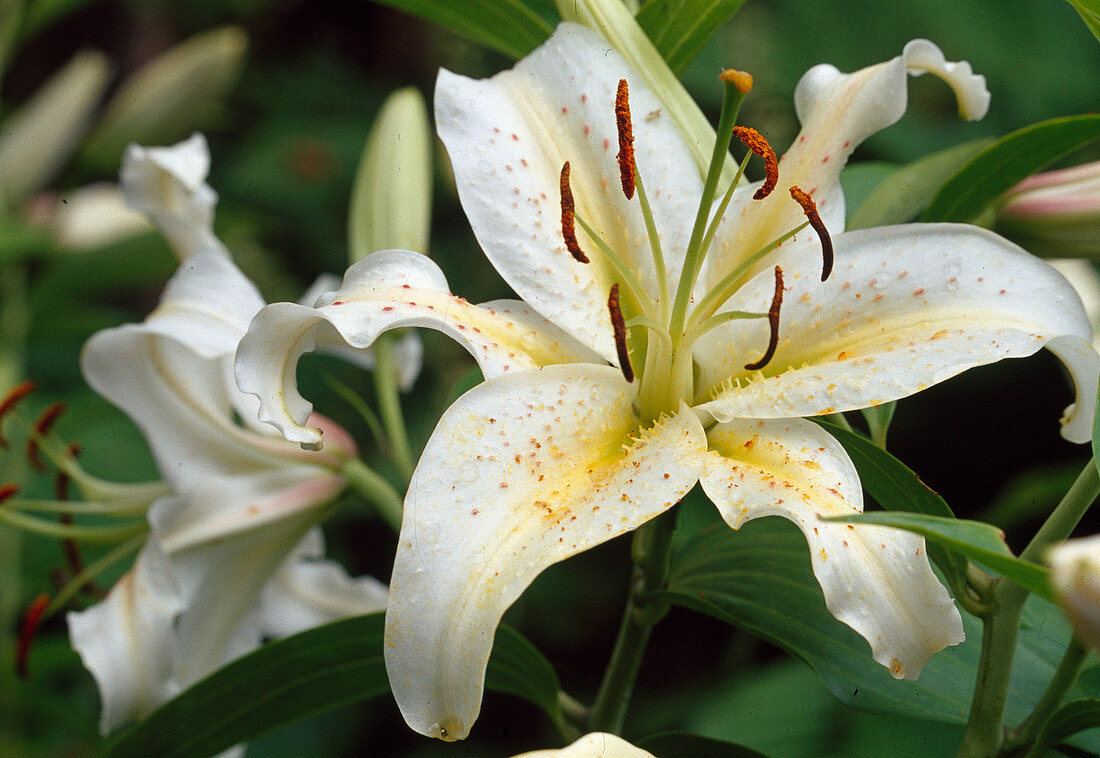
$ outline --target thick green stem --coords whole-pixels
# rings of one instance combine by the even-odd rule
[[[620,734],[639,669],[653,627],[667,612],[668,604],[645,599],[647,594],[664,586],[667,579],[671,540],[675,517],[674,512],[667,512],[635,531],[633,546],[634,570],[626,607],[608,666],[589,717],[588,730]]]
[[[400,532],[403,508],[402,498],[389,482],[376,472],[365,465],[361,460],[351,459],[344,464],[341,471],[352,488],[374,506],[377,512],[396,532]]]
[[[999,753],[1004,743],[1003,719],[1021,615],[1029,591],[1003,578],[995,589],[992,613],[985,617],[979,669],[967,728],[958,754],[959,758],[991,758]],[[1069,491],[1020,555],[1024,560],[1039,561],[1050,546],[1067,538],[1100,492],[1100,481],[1094,461],[1090,459]]]
[[[398,372],[393,351],[393,335],[383,334],[375,342],[372,347],[376,361],[374,374],[376,391],[379,403],[380,415],[397,465],[405,482],[410,482],[414,465],[400,402],[398,382]]]

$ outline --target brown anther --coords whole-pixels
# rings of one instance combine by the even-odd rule
[[[61,414],[65,411],[66,407],[63,403],[53,403],[41,412],[33,427],[39,435],[46,435]],[[35,469],[39,471],[45,471],[45,466],[38,455],[38,444],[33,436],[27,440],[26,450],[27,458]]]
[[[753,152],[765,161],[765,179],[763,184],[758,188],[753,197],[758,200],[765,198],[774,190],[778,180],[778,160],[774,151],[764,137],[757,131],[749,127],[735,126],[732,133]]]
[[[40,594],[30,605],[23,616],[15,651],[15,667],[17,675],[22,679],[27,679],[29,675],[27,663],[32,640],[42,620],[42,616],[49,603],[50,597],[45,594]]]
[[[810,195],[796,186],[792,186],[789,191],[792,197],[802,208],[811,226],[817,234],[821,243],[823,258],[823,268],[821,278],[822,282],[826,281],[832,271],[834,256],[830,235],[817,210],[816,205]]]
[[[753,78],[751,74],[743,71],[732,69],[724,69],[718,78],[722,81],[733,84],[742,94],[746,94],[751,91],[753,84]]]
[[[784,287],[781,267],[776,266],[774,270],[775,284],[773,298],[767,316],[770,329],[769,342],[764,355],[760,360],[753,363],[745,364],[744,369],[753,371],[761,369],[771,361],[776,351],[778,345],[780,313]]]
[[[14,484],[5,484],[0,486],[0,504],[17,494],[19,491],[19,487]]]
[[[619,286],[616,282],[611,288],[608,300],[608,307],[613,330],[615,343],[621,369],[625,379],[629,382],[633,382],[634,374],[629,357],[626,340],[626,327],[620,304],[619,291]]]
[[[561,213],[563,239],[567,249],[575,260],[581,263],[589,263],[589,259],[581,249],[576,237],[575,226],[575,204],[569,181],[570,173],[570,164],[567,160],[563,165],[560,176]]]
[[[2,425],[3,417],[15,407],[15,405],[34,390],[36,386],[34,382],[28,380],[12,388],[0,403],[0,448],[7,448],[8,444],[2,433]]]
[[[628,85],[626,79],[620,79],[617,91],[615,105],[615,112],[618,136],[619,151],[617,157],[619,165],[622,189],[626,199],[632,199],[635,192],[635,160],[633,142],[632,124],[629,103]]]

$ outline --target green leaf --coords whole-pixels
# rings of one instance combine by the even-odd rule
[[[954,514],[944,499],[921,481],[917,475],[902,462],[864,436],[819,419],[818,423],[840,442],[856,466],[863,488],[883,508],[889,511],[911,512],[954,519]],[[929,546],[929,556],[946,575],[949,585],[958,591],[964,584],[967,568],[965,560],[935,544]]]
[[[272,643],[232,663],[165,704],[141,722],[110,741],[103,754],[105,758],[140,755],[180,758],[210,756],[294,720],[389,692],[383,655],[384,614],[380,613],[336,622]],[[560,688],[554,671],[533,645],[515,631],[499,627],[486,677],[486,687],[519,696],[543,708],[556,721],[560,720],[557,699]]]
[[[1031,125],[1004,137],[980,153],[941,187],[922,217],[922,221],[972,222],[1004,193],[1020,181],[1060,158],[1100,137],[1100,115],[1092,114],[1054,119]]]
[[[647,736],[637,742],[637,746],[661,758],[697,758],[702,755],[711,758],[768,758],[765,754],[747,747],[698,735],[681,732],[666,732]]]
[[[1088,698],[1069,702],[1059,708],[1050,718],[1044,726],[1036,740],[1036,747],[1029,754],[1040,755],[1045,754],[1046,750],[1064,741],[1073,735],[1085,730],[1100,727],[1100,700]]]
[[[1098,40],[1100,40],[1100,1],[1096,0],[1067,0],[1077,11],[1086,25]]]
[[[681,73],[695,58],[717,30],[729,20],[744,4],[745,0],[649,0],[636,15],[636,19],[674,72]]]
[[[848,221],[846,229],[857,229],[909,222],[923,211],[941,186],[979,153],[993,143],[993,139],[980,139],[933,153],[895,171],[873,190]]]
[[[547,39],[553,30],[549,23],[519,0],[466,0],[459,4],[451,0],[377,0],[383,4],[404,11],[445,27],[456,34],[515,59],[521,58]]]
[[[1003,530],[985,522],[903,512],[876,512],[826,519],[835,522],[887,525],[914,532],[998,573],[1045,599],[1054,601],[1054,593],[1049,583],[1047,570],[1042,566],[1016,557],[1006,545]]]
[[[886,668],[872,660],[868,644],[857,633],[828,614],[819,586],[812,574],[805,540],[793,525],[780,518],[762,518],[734,531],[720,523],[682,542],[672,557],[668,590],[657,595],[673,604],[700,611],[776,644],[810,665],[837,699],[853,708],[909,718],[965,725],[977,674],[982,632],[979,620],[967,614],[962,615],[967,641],[934,655],[916,681],[892,679]],[[1059,608],[1033,595],[1026,601],[1005,712],[1007,724],[1017,725],[1029,714],[1051,680],[1072,631]],[[1100,734],[1092,732],[1075,736],[1070,743],[1100,752]],[[1076,684],[1069,693],[1070,698],[1085,697],[1089,692]]]

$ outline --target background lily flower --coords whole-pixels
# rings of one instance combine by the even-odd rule
[[[265,302],[253,284],[237,269],[211,231],[214,193],[204,182],[210,160],[200,134],[179,146],[154,149],[130,148],[123,178],[125,192],[183,251],[184,262],[169,283],[159,305],[144,322],[100,331],[87,342],[81,359],[85,378],[96,391],[123,410],[141,428],[170,492],[148,509],[149,536],[135,563],[100,604],[68,616],[72,644],[97,681],[103,702],[101,726],[105,732],[143,715],[174,694],[271,637],[289,634],[335,619],[380,610],[386,604],[386,587],[370,577],[352,579],[335,563],[323,561],[323,538],[316,526],[346,486],[340,467],[357,453],[354,442],[338,425],[315,415],[335,443],[323,452],[305,452],[256,421],[256,399],[243,394],[233,381],[233,355],[249,321]]]
[[[1068,365],[1077,387],[1077,404],[1068,411],[1062,434],[1075,441],[1088,440],[1100,361],[1091,347],[1088,321],[1072,288],[1049,266],[993,234],[963,225],[910,225],[844,233],[839,171],[860,140],[899,119],[906,107],[906,76],[930,72],[952,85],[964,116],[982,116],[989,94],[967,64],[948,62],[929,41],[912,41],[898,58],[848,75],[822,65],[805,74],[795,94],[803,131],[778,167],[779,189],[765,200],[752,199],[761,185],[732,189],[728,208],[702,183],[676,126],[659,117],[633,122],[633,161],[641,202],[629,200],[614,148],[624,152],[624,112],[651,113],[660,107],[640,79],[595,33],[564,23],[550,40],[510,70],[478,82],[441,71],[436,90],[436,123],[451,156],[462,204],[489,259],[524,301],[472,305],[450,293],[442,273],[428,258],[404,251],[377,252],[349,268],[342,287],[310,308],[282,302],[260,310],[238,350],[238,384],[261,399],[260,417],[304,445],[318,445],[322,430],[306,425],[311,406],[295,389],[297,357],[334,333],[359,349],[395,326],[427,326],[454,336],[475,356],[487,380],[461,397],[441,418],[418,464],[408,493],[387,611],[386,652],[390,683],[408,724],[423,734],[449,739],[464,738],[477,715],[493,632],[505,610],[545,567],[638,527],[671,507],[699,482],[731,527],[768,514],[792,519],[802,530],[829,610],[868,640],[873,656],[897,677],[915,678],[932,653],[963,638],[959,613],[929,567],[922,538],[886,528],[825,523],[818,518],[862,511],[862,491],[854,467],[839,444],[815,424],[798,418],[866,407],[904,397],[976,365],[1050,348]],[[818,236],[803,233],[802,210],[787,191],[794,184],[817,203]],[[822,245],[831,235],[835,258],[830,279],[822,282]],[[575,216],[582,254],[568,237]]]
[[[598,732],[585,735],[565,748],[532,751],[515,756],[513,758],[653,758],[652,754],[634,746],[617,736],[612,734]]]
[[[1100,534],[1088,537],[1069,540],[1049,550],[1047,561],[1050,567],[1050,579],[1058,595],[1061,605],[1073,624],[1075,633],[1082,641],[1095,648],[1100,648]]]

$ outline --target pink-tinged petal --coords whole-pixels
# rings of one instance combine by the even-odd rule
[[[392,579],[386,629],[386,660],[391,686],[407,723],[421,734],[448,739],[465,738],[480,709],[485,670],[495,630],[504,611],[545,567],[634,529],[678,502],[696,482],[705,456],[705,433],[688,408],[646,429],[639,428],[632,411],[633,391],[614,367],[552,366],[486,381],[461,397],[443,416],[420,459],[409,490]]]
[[[949,224],[914,224],[849,232],[835,238],[836,262],[831,278],[820,282],[820,262],[809,248],[792,249],[782,264],[787,287],[782,302],[778,348],[772,361],[758,373],[744,370],[745,361],[757,358],[768,341],[768,326],[762,321],[738,321],[715,329],[699,340],[693,352],[700,367],[699,388],[711,388],[698,409],[723,422],[735,418],[780,418],[819,415],[867,407],[904,397],[973,367],[1006,358],[1027,356],[1046,346],[1066,363],[1076,387],[1076,403],[1068,409],[1061,433],[1070,441],[1087,442],[1095,400],[1100,359],[1089,345],[1091,330],[1080,300],[1067,281],[1050,266],[996,235],[975,227]],[[764,272],[744,286],[726,307],[765,312],[773,294],[772,272]]]
[[[651,753],[636,747],[617,736],[600,732],[587,734],[565,748],[532,751],[515,756],[513,758],[654,758]]]
[[[982,118],[990,101],[984,77],[974,74],[967,62],[948,62],[935,44],[920,39],[907,43],[900,57],[845,75],[829,64],[816,65],[803,76],[795,92],[795,107],[802,126],[800,134],[779,162],[779,183],[768,199],[744,204],[739,212],[731,208],[716,240],[709,276],[712,284],[757,251],[804,221],[800,207],[790,199],[788,188],[794,184],[813,196],[826,227],[835,235],[843,230],[845,214],[839,175],[851,154],[866,138],[900,120],[907,107],[907,77],[930,73],[945,81],[955,91],[962,117],[971,120]]]
[[[170,650],[173,643],[173,622],[183,607],[176,585],[163,555],[154,541],[148,541],[139,555],[132,569],[118,580],[105,599],[83,611],[67,613],[71,644],[97,682],[101,700],[100,730],[105,734],[130,721],[143,717],[172,695]]]
[[[313,448],[322,442],[317,430],[302,426],[312,407],[296,390],[296,365],[301,355],[319,345],[342,341],[356,349],[366,349],[382,332],[399,327],[428,327],[452,336],[474,356],[486,378],[549,364],[586,361],[604,363],[602,359],[521,302],[505,301],[475,306],[449,293],[446,280],[436,264],[427,257],[406,251],[391,250],[373,253],[350,267],[341,288],[321,299],[316,309],[283,302],[263,308],[253,321],[238,350],[236,373],[239,388],[260,398],[260,419],[277,426],[287,439]]]
[[[218,194],[205,182],[210,166],[210,156],[205,138],[196,132],[192,137],[171,147],[143,147],[132,143],[126,150],[120,175],[122,189],[128,204],[146,215],[168,239],[181,262],[203,249],[228,256],[228,251],[213,233],[212,224]]]
[[[461,202],[480,244],[503,277],[526,303],[613,363],[616,353],[606,314],[606,300],[615,276],[599,249],[578,226],[578,240],[592,263],[578,264],[565,248],[561,230],[560,171],[568,160],[577,211],[636,274],[651,295],[657,291],[646,230],[638,204],[623,197],[616,158],[618,143],[614,106],[618,81],[629,82],[636,162],[647,190],[671,274],[679,271],[702,186],[693,158],[674,124],[639,75],[593,31],[575,24],[561,24],[551,38],[512,69],[480,82],[442,71],[436,84],[435,110],[439,133],[449,151]]]
[[[926,555],[924,537],[885,527],[827,523],[819,519],[860,513],[864,506],[857,472],[839,442],[811,422],[800,419],[758,421],[735,421],[714,426],[707,435],[712,452],[700,483],[729,525],[736,529],[750,519],[778,515],[793,521],[807,538],[813,571],[823,590],[827,608],[838,619],[854,629],[869,642],[875,660],[888,668],[895,678],[915,679],[932,654],[964,639],[961,618],[950,596],[934,575]]]

